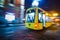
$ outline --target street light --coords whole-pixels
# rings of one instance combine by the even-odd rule
[[[39,5],[38,1],[33,1],[32,6],[38,6]]]
[[[58,13],[54,13],[52,14],[54,17],[58,16]]]
[[[41,0],[33,0],[36,1],[43,1]]]

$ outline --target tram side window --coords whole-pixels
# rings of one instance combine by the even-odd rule
[[[42,19],[43,15],[42,13],[37,14],[40,16],[38,16],[39,18],[38,22],[41,23],[43,18]]]
[[[29,22],[34,22],[34,13],[28,13],[26,16],[26,21]]]
[[[43,14],[43,21],[47,22],[51,22],[51,21],[50,17]]]
[[[51,22],[52,21],[47,15],[46,18],[46,22]]]

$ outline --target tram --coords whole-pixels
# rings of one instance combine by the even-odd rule
[[[26,28],[32,29],[35,30],[42,30],[43,28],[47,28],[52,25],[51,20],[48,15],[47,17],[44,12],[43,14],[43,12],[40,8],[36,7],[34,8],[30,8],[26,10],[26,15],[25,20],[26,18],[25,23]]]

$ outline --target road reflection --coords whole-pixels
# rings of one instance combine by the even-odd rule
[[[57,23],[54,23],[56,24],[52,24],[49,28],[46,28],[42,30],[37,30],[39,31],[35,30],[32,30],[25,27],[25,25],[22,25],[22,24],[18,26],[16,23],[15,25],[13,24],[9,26],[1,27],[0,30],[0,39],[5,40],[58,40],[59,39],[60,40],[60,25],[56,25]],[[58,24],[59,24],[60,23],[58,23]]]
[[[60,27],[56,25],[52,25],[48,28],[43,30],[39,30],[39,31],[27,29],[25,31],[24,28],[21,32],[20,28],[17,32],[16,30],[14,38],[16,40],[58,40],[60,36]],[[19,30],[20,30],[20,31],[19,32]]]

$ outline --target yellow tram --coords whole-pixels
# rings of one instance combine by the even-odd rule
[[[34,7],[27,9],[26,11],[26,15],[25,20],[26,18],[25,23],[26,28],[32,29],[35,30],[42,30],[44,26],[44,28],[48,28],[51,24],[52,26],[51,20],[48,15],[47,17],[44,12],[43,14],[43,12],[40,8],[36,7],[32,8]]]

